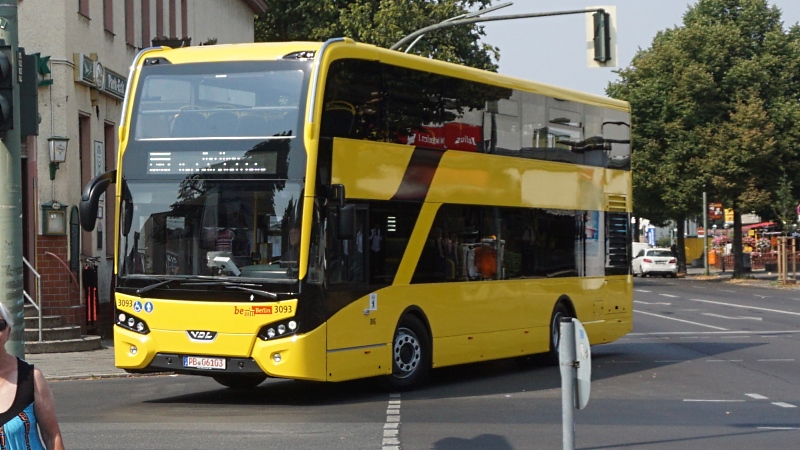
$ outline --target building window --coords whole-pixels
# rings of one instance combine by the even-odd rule
[[[104,25],[105,30],[112,33],[114,32],[113,21],[113,0],[104,0],[103,3]]]
[[[79,7],[78,13],[88,18],[89,16],[89,0],[79,0],[78,3],[78,9]]]
[[[125,0],[125,28],[126,42],[128,45],[135,46],[135,28],[134,5],[134,0]]]
[[[141,0],[141,35],[142,41],[141,48],[146,48],[151,46],[151,23],[150,4],[150,0]]]

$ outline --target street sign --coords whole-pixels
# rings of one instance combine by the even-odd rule
[[[573,319],[575,334],[575,352],[577,367],[577,392],[576,405],[577,409],[584,409],[588,403],[591,390],[591,351],[587,333],[579,320]]]

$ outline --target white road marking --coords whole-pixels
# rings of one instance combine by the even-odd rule
[[[711,335],[734,334],[752,334],[756,333],[760,335],[771,334],[795,334],[800,333],[800,330],[769,331],[760,331],[756,332],[750,331],[731,331],[728,330],[724,331],[687,331],[665,332],[652,332],[630,333],[626,336],[641,336],[664,335]]]
[[[649,293],[650,293],[653,291],[640,289],[635,289],[636,292]]]
[[[797,406],[788,403],[782,402],[772,402],[772,404],[780,407],[787,408],[796,408]]]
[[[792,358],[792,359],[787,358],[785,359],[758,359],[757,362],[793,362],[796,360]]]
[[[638,313],[657,317],[670,320],[691,324],[699,326],[706,327],[718,330],[728,331],[728,329],[720,327],[713,326],[699,323],[671,317],[636,310],[635,312]]]
[[[666,294],[659,294],[660,296],[664,296],[670,298],[678,298],[680,297],[676,295]]]
[[[752,317],[744,316],[732,317],[711,313],[702,313],[702,315],[704,315],[712,317],[720,318],[732,320],[750,320],[761,321],[764,319],[760,317]]]
[[[760,427],[757,427],[757,429],[762,430],[800,430],[800,428],[796,427],[773,427],[764,426]]]
[[[772,312],[782,314],[800,316],[800,312],[796,312],[757,307],[745,305],[733,304],[729,303],[706,300],[700,299],[688,299],[694,301],[725,306],[741,308],[763,311]]]
[[[767,397],[759,394],[753,393],[746,393],[745,395],[754,399],[761,400],[765,400],[769,398]]]
[[[745,400],[736,400],[716,399],[685,399],[682,401],[687,402],[707,402],[726,403],[745,402]]]
[[[390,399],[388,403],[386,414],[386,421],[384,427],[381,450],[400,450],[400,441],[399,437],[401,396],[399,393],[390,394]]]
[[[662,305],[669,306],[672,304],[668,302],[652,302],[638,301],[634,301],[634,303],[644,304],[649,305]]]

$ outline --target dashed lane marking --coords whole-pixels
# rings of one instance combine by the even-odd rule
[[[730,303],[713,301],[701,299],[688,299],[691,301],[701,302],[711,304],[726,306],[730,307],[743,308],[753,310],[771,312],[788,315],[800,316],[800,312],[796,312],[783,310],[778,310],[774,309],[757,307],[753,306],[745,305],[734,304]]]
[[[634,303],[649,305],[658,305],[671,306],[672,304],[673,303],[667,302],[652,302],[638,301],[634,301]]]
[[[706,316],[725,319],[732,320],[749,320],[762,321],[763,319],[764,318],[758,317],[741,316],[733,317],[728,316],[712,313],[701,313],[701,314]]]
[[[647,312],[640,311],[636,310],[635,312],[641,314],[648,315],[661,318],[695,325],[714,329],[724,331],[728,331],[728,329],[699,323],[671,317],[661,315]]]
[[[386,414],[386,421],[384,426],[381,450],[400,450],[400,443],[399,430],[401,421],[400,420],[400,413],[401,401],[399,393],[390,394],[390,399],[388,403]]]

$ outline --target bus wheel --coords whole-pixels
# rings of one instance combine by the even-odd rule
[[[550,323],[550,350],[548,356],[549,361],[556,364],[559,360],[558,349],[560,338],[560,323],[562,318],[570,317],[570,314],[567,308],[563,303],[559,302],[556,306],[553,312]]]
[[[406,316],[400,322],[395,332],[392,347],[392,373],[387,380],[390,387],[396,389],[405,389],[419,385],[426,377],[430,369],[431,363],[431,347],[429,334],[421,321],[416,316]]]
[[[212,377],[215,381],[224,386],[232,389],[245,390],[254,388],[263,382],[268,377],[265,375],[219,375]]]

